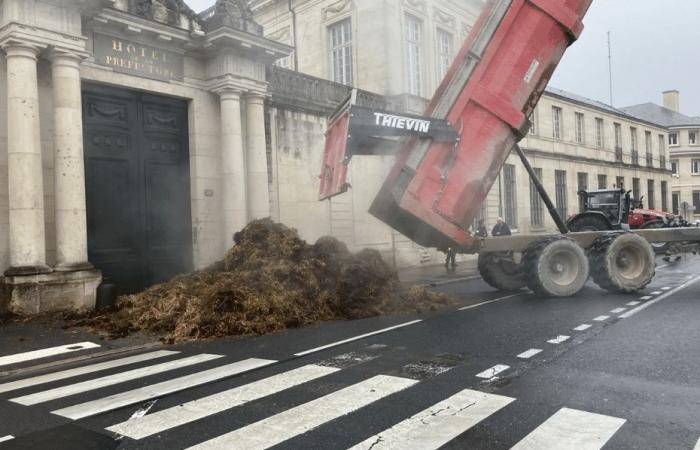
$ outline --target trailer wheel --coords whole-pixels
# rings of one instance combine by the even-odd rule
[[[507,253],[496,252],[492,253],[480,253],[478,260],[478,269],[481,276],[484,281],[491,286],[499,290],[506,291],[515,291],[523,288],[525,285],[520,265],[514,261],[512,253]]]
[[[634,293],[646,287],[652,280],[655,274],[655,254],[650,244],[641,236],[627,232],[619,232],[606,234],[595,241],[590,251],[590,264],[593,269],[592,273],[594,281],[602,288],[614,293]]]
[[[524,257],[525,277],[528,287],[535,293],[539,295],[557,297],[567,297],[575,295],[582,289],[589,275],[589,261],[583,248],[573,240],[563,236],[559,236],[540,240],[532,244],[526,252]]]
[[[666,253],[670,247],[670,243],[666,242],[660,242],[656,243],[651,243],[652,247],[656,253]],[[652,229],[665,228],[666,226],[663,221],[659,220],[656,220],[645,223],[642,227],[642,229]]]

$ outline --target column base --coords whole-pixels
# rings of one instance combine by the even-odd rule
[[[91,263],[87,262],[82,262],[78,263],[60,263],[55,265],[53,270],[57,272],[70,272],[85,271],[89,271],[94,269],[94,267]]]
[[[5,270],[4,275],[10,277],[17,276],[34,275],[47,274],[52,272],[53,270],[49,267],[45,265],[38,265],[36,266],[22,266],[10,267]]]
[[[95,307],[97,286],[102,282],[102,276],[100,270],[84,270],[69,272],[56,272],[45,274],[10,276],[5,276],[0,282],[0,312],[10,312],[22,315],[29,315],[50,312],[91,309]]]

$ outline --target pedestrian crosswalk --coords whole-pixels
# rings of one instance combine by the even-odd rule
[[[506,420],[513,410],[511,405],[526,401],[510,396],[481,391],[478,385],[455,389],[444,395],[437,394],[426,401],[423,396],[411,397],[413,390],[431,382],[431,378],[416,379],[397,374],[375,373],[365,367],[348,378],[343,377],[349,365],[335,366],[330,363],[340,357],[290,368],[287,362],[261,358],[250,358],[233,361],[223,355],[203,353],[190,355],[183,351],[157,350],[6,381],[0,380],[0,401],[27,408],[39,408],[47,414],[76,421],[99,416],[99,427],[117,439],[131,439],[130,448],[148,447],[156,440],[166,448],[215,449],[266,449],[311,435],[333,421],[343,421],[374,408],[392,412],[385,424],[348,437],[341,447],[352,450],[411,449],[436,449],[471,432],[491,420]],[[627,421],[623,418],[570,408],[563,405],[560,409],[511,440],[512,450],[600,449],[613,439]],[[210,390],[192,390],[184,403],[155,400],[210,383],[218,383]],[[22,438],[21,433],[0,428],[0,442]],[[168,435],[188,434],[188,441],[168,441]],[[290,401],[280,403],[275,399],[292,391],[296,393]],[[356,365],[366,365],[375,358],[353,358]],[[254,419],[247,419],[246,410],[255,407]],[[219,425],[211,429],[201,426],[215,420]],[[116,411],[138,404],[138,411]],[[220,420],[227,415],[236,415],[239,420]],[[190,435],[187,431],[191,426],[199,432]],[[252,377],[239,380],[242,373]],[[408,407],[388,407],[397,404]]]

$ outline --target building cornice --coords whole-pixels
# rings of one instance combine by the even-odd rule
[[[531,148],[523,148],[524,152],[529,156],[552,159],[570,162],[577,162],[594,165],[608,167],[613,166],[623,169],[657,173],[671,176],[672,170],[653,167],[608,161],[602,161],[594,158],[590,158],[573,155],[568,155],[549,152]]]

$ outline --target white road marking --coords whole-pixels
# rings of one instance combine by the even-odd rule
[[[3,442],[8,441],[14,439],[14,436],[12,435],[6,435],[8,436],[0,437],[0,442]]]
[[[419,319],[379,330],[332,343],[319,347],[297,353],[294,354],[294,356],[303,356],[330,348],[361,339],[372,336],[384,333],[390,331],[422,322],[423,321]]]
[[[38,376],[11,382],[0,384],[0,393],[6,392],[56,381],[87,374],[136,363],[178,354],[180,352],[174,351],[161,350],[161,351],[152,352],[91,365],[76,368]]]
[[[627,308],[625,308],[619,307],[621,308],[617,308],[610,311],[613,314],[620,314],[627,310]]]
[[[385,397],[413,386],[418,381],[409,379],[383,375],[379,375],[369,379],[267,418],[252,424],[191,447],[191,449],[242,449],[246,450],[265,449],[274,446],[313,429],[327,422],[348,414]]]
[[[556,338],[548,340],[547,342],[551,344],[560,344],[570,339],[570,336],[562,335],[560,335],[556,337]]]
[[[690,286],[700,281],[700,277],[696,277],[677,287],[650,301],[630,310],[623,314],[618,317],[622,318],[628,318],[648,307],[653,305]]]
[[[610,316],[605,315],[601,315],[593,319],[594,321],[598,321],[599,322],[607,320]]]
[[[588,324],[582,324],[572,329],[575,331],[584,331],[592,327],[592,325]]]
[[[662,287],[661,290],[663,291],[667,291],[671,289],[671,287]]]
[[[662,294],[662,292],[660,291],[655,291],[650,294],[653,296],[654,296]]]
[[[155,365],[145,367],[81,382],[44,391],[11,399],[12,402],[28,406],[93,390],[168,371],[175,370],[180,368],[197,364],[223,357],[223,355],[203,354],[193,356]]]
[[[625,304],[628,306],[636,306],[640,304],[642,302],[636,301],[632,301]]]
[[[700,450],[700,438],[697,443],[696,444],[696,445],[693,450]]]
[[[100,347],[100,345],[90,342],[80,342],[82,343],[77,343],[42,349],[33,351],[14,354],[0,357],[0,366],[3,366],[38,359],[45,358],[62,354]]]
[[[669,266],[669,264],[663,264],[665,265],[657,266],[656,269],[659,270],[665,268]]]
[[[140,388],[135,389],[96,400],[53,411],[51,413],[75,420],[80,419],[160,397],[214,381],[275,363],[276,361],[263,359],[252,358],[196,373]]]
[[[557,449],[598,450],[603,447],[606,443],[619,429],[627,421],[623,419],[566,408],[562,408],[528,435],[510,450],[553,450]]]
[[[639,298],[641,299],[639,300],[645,301],[649,300],[653,298],[652,296],[643,296]]]
[[[507,365],[503,365],[499,364],[480,373],[475,376],[484,379],[490,379],[494,377],[498,374],[510,368],[511,367]]]
[[[222,392],[218,393],[154,413],[136,421],[128,421],[112,426],[106,429],[137,440],[219,413],[250,402],[339,371],[335,368],[315,365],[308,365],[299,368]]]
[[[528,359],[543,351],[540,349],[530,349],[516,356],[519,358],[526,359]]]
[[[437,449],[471,428],[514,401],[514,398],[484,393],[472,390],[466,389],[450,397],[374,436],[354,446],[349,450],[356,450],[403,449],[407,450],[418,449]]]
[[[472,309],[485,305],[497,302],[515,297],[521,295],[525,294],[523,293],[515,293],[517,294],[513,294],[495,299],[463,307],[458,309],[458,311],[463,311]]]

